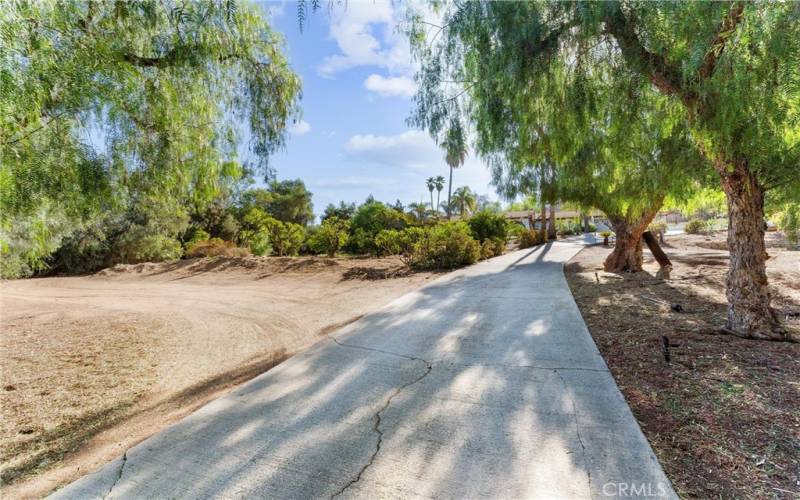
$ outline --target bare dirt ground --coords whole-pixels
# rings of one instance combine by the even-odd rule
[[[800,345],[781,342],[754,341],[717,333],[725,324],[726,310],[724,279],[729,257],[724,232],[708,236],[694,235],[668,236],[665,249],[674,266],[669,278],[657,274],[658,266],[645,249],[645,273],[619,275],[602,272],[602,262],[611,249],[600,246],[587,248],[574,257],[566,267],[567,280],[589,328],[634,413],[680,496],[698,498],[800,498]],[[796,334],[800,326],[800,251],[784,250],[780,235],[768,232],[768,271],[774,306]],[[665,360],[664,336],[668,339],[669,363]],[[672,312],[670,304],[681,304],[683,312]]]
[[[426,282],[431,273],[407,273],[398,259],[252,258],[190,259],[173,263],[118,266],[90,276],[9,281],[1,283],[0,338],[0,427],[3,497],[38,497],[98,467],[131,446],[235,386],[272,367],[290,355],[320,340],[324,335]]]

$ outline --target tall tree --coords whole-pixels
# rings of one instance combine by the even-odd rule
[[[477,204],[477,198],[474,192],[467,186],[460,187],[454,192],[453,203],[458,209],[461,218],[475,211]]]
[[[427,206],[423,203],[414,202],[408,205],[408,209],[410,214],[419,222],[424,222],[427,211]]]
[[[44,266],[47,255],[69,234],[108,213],[130,213],[133,221],[146,221],[147,228],[162,226],[157,212],[140,208],[162,206],[169,217],[185,221],[171,226],[169,238],[188,223],[188,208],[212,201],[226,180],[241,175],[232,170],[242,126],[249,129],[251,163],[263,173],[269,173],[268,157],[283,144],[286,125],[296,115],[301,83],[282,54],[283,38],[273,31],[257,6],[235,2],[182,2],[178,1],[108,2],[66,0],[59,2],[9,2],[0,18],[0,112],[4,118],[0,127],[0,235],[3,263],[21,259],[29,271]],[[30,224],[42,230],[9,238],[15,228]]]
[[[355,202],[348,204],[343,201],[340,201],[339,205],[337,206],[331,203],[327,205],[321,218],[322,222],[331,217],[335,217],[342,220],[350,220],[353,216],[356,210]]]
[[[431,211],[435,211],[435,208],[433,200],[433,192],[436,187],[435,177],[429,177],[426,181],[426,185],[428,189],[430,194],[431,204]]]
[[[440,205],[440,194],[444,187],[445,183],[445,179],[442,175],[435,177],[434,181],[437,194],[437,198],[435,207],[434,212],[438,214],[438,208]]]
[[[454,119],[445,133],[441,146],[445,152],[445,160],[448,165],[450,170],[449,175],[448,189],[447,212],[448,219],[451,215],[452,195],[453,170],[463,165],[467,155],[467,146],[465,134],[461,123]]]
[[[639,106],[642,97],[656,91],[680,107],[691,141],[717,176],[728,202],[730,267],[727,277],[728,329],[751,338],[786,339],[786,332],[771,307],[766,275],[763,224],[765,192],[779,185],[800,183],[796,168],[800,160],[800,105],[800,11],[796,3],[618,2],[535,2],[517,3],[479,1],[442,6],[442,24],[435,39],[424,36],[430,27],[412,15],[410,35],[422,64],[416,116],[436,135],[457,113],[502,114],[509,102],[528,101],[528,109],[544,109],[558,102],[561,118],[549,136],[562,139],[589,126],[583,118],[598,104],[597,79],[611,83],[628,106]],[[497,142],[497,129],[477,141]]]
[[[255,188],[244,191],[239,196],[239,211],[242,216],[250,212],[251,208],[258,208],[268,215],[282,222],[290,222],[306,226],[314,217],[312,199],[312,193],[307,190],[302,179],[294,180],[271,181],[267,189],[261,188]],[[343,211],[346,212],[348,207],[342,205]]]

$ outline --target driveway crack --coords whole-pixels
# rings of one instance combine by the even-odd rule
[[[351,344],[348,344],[340,341],[333,336],[327,337],[337,345],[342,347],[380,353],[393,356],[399,357],[410,360],[426,362],[424,363],[429,364],[426,360],[416,357],[399,353],[373,348]]]
[[[577,438],[581,448],[583,460],[588,482],[589,494],[589,498],[593,498],[593,493],[591,472],[590,465],[584,442],[582,437],[578,419],[577,408],[574,398],[570,392],[567,383],[558,369],[553,369],[553,371],[561,381],[564,387],[566,393],[570,400],[573,411],[573,416]]]
[[[384,434],[381,429],[382,415],[389,407],[393,399],[407,388],[423,380],[431,371],[433,367],[431,363],[424,359],[375,349],[341,343],[333,337],[329,337],[336,343],[341,346],[383,353],[425,363],[425,371],[419,376],[413,380],[397,388],[385,401],[379,410],[375,413],[374,418],[373,432],[377,435],[377,439],[375,448],[368,460],[353,479],[349,481],[340,489],[329,498],[333,499],[340,496],[351,487],[360,481],[364,473],[374,462],[381,450]]]
[[[118,470],[117,475],[107,492],[103,497],[104,500],[109,497],[112,491],[120,480],[123,474],[123,471],[126,465],[127,461],[127,449],[123,454],[121,459],[121,463]]]

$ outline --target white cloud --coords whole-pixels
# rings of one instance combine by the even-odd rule
[[[416,184],[407,187],[415,192],[424,187],[424,180],[427,176],[438,175],[448,177],[449,169],[444,160],[444,154],[427,133],[419,130],[411,130],[395,135],[358,134],[350,137],[344,145],[345,152],[351,160],[367,163],[372,168],[381,167],[406,169],[417,179]],[[464,165],[454,172],[454,186],[468,185],[478,193],[493,193],[494,189],[489,186],[491,178],[488,168],[480,159],[470,154]],[[394,190],[405,191],[406,187],[394,184]]]
[[[345,145],[345,151],[353,158],[364,160],[375,163],[419,170],[426,168],[426,164],[436,156],[441,157],[434,143],[426,133],[418,130],[410,130],[397,135],[387,136],[368,134],[364,135],[358,134],[350,137]]]
[[[296,135],[298,136],[303,135],[310,132],[311,128],[310,124],[304,120],[300,120],[299,122],[296,122],[289,127],[289,131],[292,135]]]
[[[410,74],[412,66],[409,44],[405,35],[397,32],[396,27],[403,14],[389,1],[379,1],[361,2],[355,1],[346,3],[345,7],[333,9],[330,22],[330,36],[337,44],[340,52],[326,57],[318,68],[321,76],[330,77],[341,71],[360,66],[375,66],[386,69],[395,74]]]
[[[416,85],[412,78],[404,77],[386,77],[376,74],[372,74],[364,82],[365,88],[386,97],[391,96],[412,97],[416,91]]]

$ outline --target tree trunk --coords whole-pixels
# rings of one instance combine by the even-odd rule
[[[548,239],[556,239],[557,234],[556,233],[556,214],[555,205],[551,203],[550,208],[550,219],[548,227],[547,234]]]
[[[637,272],[642,270],[642,240],[641,236],[643,228],[639,231],[633,227],[624,218],[617,221],[612,221],[612,227],[616,235],[616,239],[614,248],[604,262],[604,269],[608,272]]]
[[[589,216],[584,214],[582,215],[583,229],[584,233],[589,233]]]
[[[660,208],[663,198],[654,201],[653,205],[636,219],[632,220],[630,215],[608,215],[608,219],[616,235],[615,247],[604,263],[604,269],[608,272],[637,272],[642,270],[642,236]]]
[[[450,168],[449,176],[448,191],[447,215],[448,220],[450,220],[451,214],[451,204],[452,186],[453,168],[451,165]]]
[[[650,231],[646,231],[641,235],[654,257],[661,267],[670,267],[672,266],[671,262],[667,256],[660,247],[658,242]]]
[[[547,217],[546,206],[543,198],[541,201],[541,211],[540,230],[542,231],[543,239],[546,240],[547,238]]]
[[[728,245],[730,252],[730,264],[726,279],[726,293],[728,301],[728,329],[739,335],[752,338],[782,340],[787,336],[775,312],[770,306],[770,295],[765,266],[767,257],[764,241],[764,190],[755,175],[751,173],[745,164],[733,165],[732,170],[717,168],[722,180],[722,186],[727,198],[729,218]]]

